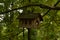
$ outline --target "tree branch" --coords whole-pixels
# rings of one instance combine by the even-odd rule
[[[50,9],[41,17],[44,17],[47,13],[48,15],[48,12],[52,9]],[[58,0],[56,4],[55,3],[54,7],[57,6],[57,5],[60,1],[60,0]]]
[[[4,14],[15,10],[21,9],[33,6],[38,6],[45,9],[57,10],[60,10],[60,7],[51,7],[46,5],[40,4],[29,4],[29,5],[17,8],[10,10],[2,12],[0,12],[0,14]]]

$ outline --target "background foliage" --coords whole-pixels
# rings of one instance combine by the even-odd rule
[[[50,10],[47,15],[46,14],[43,18],[43,22],[40,24],[40,28],[38,29],[31,29],[31,40],[60,40],[60,10]],[[23,40],[23,30],[24,29],[20,28],[18,19],[17,18],[20,12],[16,10],[14,11],[3,14],[0,14],[0,40]],[[54,6],[54,4],[59,0],[29,0],[31,1],[27,0],[0,0],[0,12],[6,11],[16,8],[26,5],[28,5],[30,3],[37,3],[46,5],[50,6]],[[49,9],[43,9],[39,7],[31,6],[32,7],[24,8],[23,9],[24,14],[25,13],[29,11],[32,12],[33,11],[35,13],[41,13],[41,15],[45,14],[48,10]],[[24,33],[24,39],[27,40],[28,40],[28,34],[27,36],[28,31],[26,27],[24,30],[25,30]],[[56,6],[60,7],[60,3]]]

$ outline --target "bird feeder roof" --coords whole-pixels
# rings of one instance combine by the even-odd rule
[[[41,17],[40,13],[21,13],[18,17],[18,19],[34,19],[38,17],[41,19]]]

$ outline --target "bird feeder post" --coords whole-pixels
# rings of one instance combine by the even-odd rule
[[[23,40],[24,40],[24,26],[23,28]]]
[[[31,34],[30,36],[31,30],[30,32],[31,28],[28,28],[28,40],[31,40]]]

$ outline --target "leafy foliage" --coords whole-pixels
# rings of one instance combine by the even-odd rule
[[[47,14],[43,17],[43,21],[40,25],[40,28],[38,29],[31,29],[31,35],[30,33],[31,37],[31,40],[60,40],[60,10],[51,10],[47,13],[49,14]],[[20,12],[16,10],[11,12],[10,12],[6,14],[3,15],[5,16],[0,16],[0,40],[23,40],[23,28],[20,28],[19,24],[19,20],[17,20],[17,18]],[[6,11],[9,10],[20,7],[26,5],[28,5],[30,3],[37,3],[47,5],[53,7],[54,5],[58,0],[31,0],[29,3],[29,0],[0,0],[0,4],[1,3],[4,3],[4,7],[2,4],[0,6],[0,12]],[[47,9],[43,9],[39,7],[31,6],[32,7],[24,8],[23,9],[23,13],[25,13],[29,11],[35,13],[41,13],[39,14],[43,15],[49,10]],[[27,36],[28,32],[26,27],[24,30],[24,39],[27,40],[28,40],[28,34]],[[60,2],[57,6],[60,7],[59,4],[60,6]],[[2,18],[1,19],[1,17],[2,17]],[[4,20],[1,20],[2,19]]]

